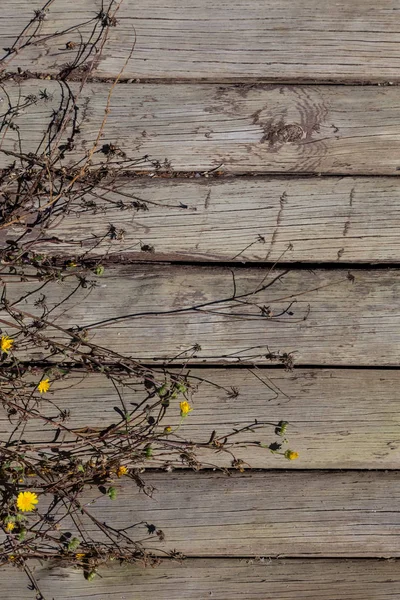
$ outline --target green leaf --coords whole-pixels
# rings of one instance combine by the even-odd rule
[[[162,386],[157,389],[157,392],[160,397],[161,398],[167,395],[169,390],[168,389],[167,383],[164,383]]]
[[[69,542],[67,546],[68,551],[70,551],[72,552],[76,550],[80,544],[80,540],[78,538],[74,537],[69,541]]]
[[[115,487],[111,486],[108,490],[107,493],[109,497],[111,500],[115,500],[117,497],[117,491]]]
[[[102,276],[104,274],[105,270],[104,266],[103,265],[99,265],[95,267],[94,272],[97,276]]]

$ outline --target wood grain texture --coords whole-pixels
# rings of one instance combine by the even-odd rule
[[[68,215],[43,236],[48,240],[35,245],[36,251],[60,256],[80,256],[94,246],[94,255],[108,254],[129,259],[212,261],[216,260],[251,261],[276,261],[284,254],[284,262],[344,261],[349,262],[400,262],[400,180],[393,178],[238,178],[225,180],[119,180],[117,193],[100,190],[101,197],[86,195],[85,200],[96,205],[84,211],[77,205],[77,213]],[[147,203],[149,211],[137,211],[131,204],[138,199]],[[21,226],[7,231],[7,239],[17,239],[21,232]],[[113,239],[107,234],[111,223],[120,234],[123,240]],[[153,247],[154,253],[141,251],[146,245]],[[116,203],[122,203],[123,210]]]
[[[206,171],[222,165],[221,170],[226,173],[302,173],[399,175],[400,125],[398,114],[398,92],[396,87],[284,86],[262,85],[258,86],[194,85],[120,85],[115,87],[110,111],[100,144],[113,144],[135,160],[146,155],[163,163],[166,159],[176,171]],[[15,106],[29,95],[38,95],[45,88],[52,98],[21,110],[13,120],[19,130],[7,129],[2,149],[18,152],[18,132],[21,136],[23,152],[43,153],[47,151],[46,128],[54,117],[53,110],[59,112],[62,96],[65,106],[67,90],[60,82],[30,80],[20,84],[7,83],[6,90]],[[75,139],[74,150],[66,155],[65,164],[84,157],[92,147],[103,119],[109,84],[87,84],[78,99],[80,132]],[[15,158],[0,153],[0,168],[9,165]],[[131,167],[136,170],[154,170],[150,163],[141,163]],[[94,164],[105,159],[103,152],[96,152],[93,158]],[[78,83],[70,87],[78,94]]]
[[[400,584],[400,561],[318,559],[314,560],[288,559],[273,560],[263,559],[258,561],[234,559],[188,559],[182,564],[166,561],[154,569],[137,566],[119,566],[114,564],[99,570],[100,575],[88,584],[79,569],[53,567],[31,561],[30,565],[44,595],[55,600],[110,600],[146,600],[150,597],[154,600],[203,600],[208,597],[214,600],[238,599],[255,600],[336,600],[341,597],[350,600],[392,600],[396,597]],[[1,567],[3,597],[18,600],[34,600],[34,593],[28,591],[25,574],[11,567]]]
[[[396,0],[386,0],[378,4],[372,0],[356,0],[335,2],[311,0],[280,0],[221,2],[216,5],[212,0],[203,0],[200,4],[192,0],[163,2],[139,0],[134,3],[125,1],[118,13],[118,27],[110,29],[107,47],[98,61],[96,74],[103,77],[114,77],[122,67],[136,37],[136,49],[123,75],[128,78],[169,78],[178,79],[199,78],[209,80],[252,80],[256,79],[296,81],[353,81],[368,82],[399,81],[400,60],[397,51],[399,40],[400,17]],[[80,33],[87,40],[92,23],[39,45],[31,46],[14,58],[9,67],[57,73],[64,64],[73,62],[78,50],[65,47],[67,42],[81,43]],[[101,0],[84,0],[72,11],[60,0],[51,5],[46,21],[37,32],[36,41],[94,18],[101,8]],[[3,47],[10,46],[31,18],[34,9],[41,8],[44,2],[24,0],[3,0],[1,36]],[[34,29],[33,25],[25,34],[25,39]]]
[[[109,267],[92,290],[80,288],[71,298],[52,312],[59,326],[69,327],[78,325],[89,329],[89,339],[101,345],[146,361],[171,359],[178,354],[179,363],[190,357],[192,363],[246,363],[272,364],[265,356],[268,352],[291,352],[296,365],[364,365],[369,366],[398,365],[400,357],[400,324],[398,310],[400,287],[399,270],[393,269],[359,270],[349,277],[347,270],[292,270],[268,288],[254,296],[261,283],[268,286],[279,273],[263,268],[235,269],[236,295],[251,294],[243,299],[251,302],[250,306],[228,302],[235,292],[231,268],[167,266],[163,265],[120,265]],[[75,281],[49,284],[38,292],[38,283],[20,282],[13,275],[1,278],[7,283],[7,296],[10,301],[16,301],[29,291],[33,293],[17,307],[40,316],[42,308],[33,305],[44,292],[48,305],[63,301],[75,288]],[[17,339],[20,355],[41,361],[47,354],[45,350],[25,351],[23,342]],[[276,317],[261,316],[253,301],[270,308]],[[293,300],[292,315],[280,315]],[[104,319],[111,319],[111,323],[93,326]],[[60,333],[48,330],[54,340]],[[193,351],[194,344],[200,344],[201,350]],[[216,301],[221,302],[213,307],[207,303]],[[117,322],[113,321],[116,317],[124,317]]]
[[[139,490],[135,482],[125,478],[118,487],[118,498],[114,501],[94,487],[83,494],[81,502],[91,502],[90,511],[93,516],[117,529],[138,525],[130,531],[130,538],[138,540],[149,537],[146,523],[153,524],[165,533],[165,541],[160,541],[155,534],[145,544],[158,553],[174,549],[188,556],[201,557],[221,556],[230,557],[278,556],[299,557],[400,557],[400,514],[398,508],[400,497],[400,482],[397,472],[269,471],[234,473],[230,476],[216,472],[147,472],[142,475],[147,486],[155,488],[151,498]],[[97,542],[104,540],[104,535],[85,515],[80,518],[88,534]],[[74,525],[67,515],[61,530],[77,533]]]
[[[285,419],[290,423],[286,436],[290,442],[282,447],[298,450],[300,457],[297,461],[289,461],[270,453],[268,449],[244,446],[235,450],[235,455],[247,463],[246,468],[341,469],[398,469],[400,457],[400,423],[398,393],[400,386],[400,375],[397,371],[375,370],[321,370],[298,369],[291,373],[269,369],[229,369],[192,369],[190,400],[193,410],[181,426],[178,434],[194,442],[207,442],[214,430],[221,436],[257,420],[275,423]],[[49,397],[63,410],[69,410],[68,426],[74,429],[89,428],[105,428],[119,420],[114,407],[122,406],[116,391],[109,379],[100,375],[91,375],[82,380],[82,376],[77,373],[63,381],[54,381]],[[55,429],[33,419],[25,426],[23,439],[28,442],[41,442],[40,449],[55,446],[54,437]],[[215,465],[231,468],[232,456],[199,449],[195,453],[205,466]],[[130,388],[118,387],[126,406],[142,401],[146,396],[143,386],[130,381]],[[243,442],[253,438],[266,444],[283,439],[274,435],[274,427],[267,427],[252,436],[248,433],[239,434],[236,439]],[[15,425],[13,418],[0,414],[0,439],[3,443],[9,440]],[[179,424],[179,401],[172,402],[164,422],[174,427]],[[148,468],[159,467],[158,452],[154,450],[154,461],[145,460],[142,465]],[[233,398],[228,395],[232,387],[237,388],[239,395]],[[20,436],[19,429],[11,439]],[[159,384],[164,378],[159,374]],[[63,433],[57,442],[63,440]]]

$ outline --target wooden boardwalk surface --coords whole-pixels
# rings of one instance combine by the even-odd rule
[[[258,365],[271,365],[270,351],[292,353],[296,365],[373,366],[397,366],[400,354],[400,321],[396,301],[400,294],[399,269],[376,269],[355,271],[318,269],[314,271],[293,269],[286,273],[278,269],[272,275],[269,268],[237,268],[193,266],[135,265],[111,265],[93,290],[81,289],[71,299],[54,311],[58,325],[66,327],[76,324],[86,328],[90,340],[149,363],[159,363],[172,356],[191,357],[191,364],[236,364],[246,360]],[[18,283],[13,276],[5,276],[8,300],[15,302],[25,292],[37,290],[37,283]],[[46,296],[49,302],[59,303],[77,284],[46,287]],[[24,303],[28,312],[39,316],[41,308],[37,304],[43,290],[33,293]],[[47,352],[39,348],[25,353],[29,360],[44,360]],[[255,302],[271,307],[272,317],[260,315]],[[253,301],[245,307],[232,301],[234,285],[238,298]],[[293,300],[292,315],[280,315]],[[253,293],[278,278],[271,287]],[[61,333],[53,332],[56,339],[66,339]],[[190,350],[195,344],[201,346],[194,354]]]
[[[396,175],[400,166],[398,156],[400,149],[400,125],[398,121],[398,87],[245,85],[149,83],[117,85],[112,97],[112,108],[104,129],[104,139],[109,139],[130,157],[148,156],[161,162],[165,160],[177,171],[200,172],[219,168],[225,174],[253,173],[363,175]],[[15,120],[20,131],[10,131],[2,144],[4,150],[15,150],[19,132],[25,151],[35,152],[40,146],[44,151],[46,142],[45,131],[53,110],[59,107],[66,92],[65,86],[60,82],[31,79],[18,85],[9,84],[6,89],[12,101],[17,103],[19,96],[39,95],[44,88],[51,97],[48,101],[20,111]],[[110,84],[90,83],[79,93],[82,107],[75,147],[68,160],[79,160],[91,149],[103,119]],[[9,165],[9,156],[0,154],[0,168]],[[71,83],[70,87],[77,95],[80,85]],[[100,153],[93,157],[94,162],[105,157]],[[141,163],[134,171],[144,169]]]
[[[52,595],[57,590],[57,600],[69,600],[73,598],[84,598],[88,600],[115,598],[119,600],[155,598],[159,600],[203,600],[209,597],[218,600],[249,598],[253,600],[275,600],[280,597],[289,600],[335,600],[341,598],[363,600],[392,600],[397,596],[400,583],[400,562],[387,561],[321,559],[273,560],[258,557],[257,559],[214,559],[188,559],[182,564],[165,562],[155,569],[145,569],[135,566],[122,567],[115,565],[103,570],[102,579],[94,580],[89,587],[78,570],[63,568],[49,569],[38,564],[35,573],[43,592]],[[26,586],[18,570],[2,570],[4,599],[12,596],[16,600],[26,600]]]
[[[173,547],[188,557],[244,557],[267,556],[272,558],[285,557],[338,557],[381,558],[400,557],[400,528],[397,505],[400,499],[400,483],[397,472],[377,472],[295,471],[234,473],[229,477],[224,474],[205,472],[199,478],[197,473],[177,470],[173,473],[146,473],[146,484],[156,488],[152,498],[148,498],[128,479],[121,484],[118,501],[112,503],[106,494],[100,497],[96,486],[82,496],[86,504],[95,500],[90,513],[96,518],[120,530],[130,527],[133,522],[144,524],[136,529],[132,539],[140,540],[147,534],[147,524],[154,525],[165,533],[165,541],[149,540],[145,544],[160,556]],[[93,522],[81,516],[87,534],[96,542],[104,542],[106,537]],[[77,534],[77,528],[68,518],[63,526],[73,534]]]
[[[204,380],[192,397],[194,411],[181,427],[182,434],[194,441],[208,439],[215,428],[221,435],[228,433],[232,427],[246,426],[253,418],[262,418],[267,421],[278,422],[284,415],[290,423],[290,441],[301,454],[301,460],[284,463],[287,469],[373,469],[396,470],[400,459],[400,441],[398,435],[400,420],[398,409],[397,391],[400,385],[400,376],[396,370],[320,369],[297,368],[292,372],[268,368],[257,369],[229,367],[225,369],[193,369],[192,373]],[[60,381],[53,384],[54,393],[62,406],[70,409],[71,417],[69,423],[73,429],[84,428],[89,422],[92,427],[107,427],[116,420],[114,406],[118,404],[118,395],[111,382],[105,376],[95,375],[82,380],[82,375],[78,372],[66,382]],[[255,469],[282,469],[282,459],[263,448],[242,448],[239,456]],[[49,446],[54,438],[54,429],[34,420],[25,432],[29,439],[40,440]],[[226,467],[230,466],[231,456],[207,451],[198,451],[203,460]],[[0,439],[8,439],[14,428],[13,420],[1,419]],[[143,391],[138,383],[132,382],[135,401],[143,399]],[[232,386],[241,392],[236,398],[228,397]],[[239,439],[248,439],[244,432]],[[265,441],[269,440],[268,432],[265,432]]]
[[[166,358],[177,357],[169,365],[178,368],[187,361],[193,377],[202,381],[191,399],[194,409],[181,431],[193,441],[248,424],[249,420],[290,421],[290,442],[300,455],[298,461],[284,462],[264,448],[240,450],[247,471],[229,476],[207,469],[194,473],[179,468],[169,474],[158,469],[157,455],[146,464],[146,480],[157,488],[153,498],[144,497],[132,482],[124,484],[117,504],[99,500],[96,515],[120,528],[139,521],[154,523],[166,533],[164,545],[188,556],[182,564],[166,560],[156,569],[112,564],[92,584],[85,581],[79,569],[31,563],[42,590],[55,600],[68,599],[245,600],[393,600],[400,595],[400,410],[400,272],[400,5],[397,0],[300,1],[282,0],[219,2],[124,0],[92,77],[80,92],[84,71],[67,84],[80,98],[79,130],[70,159],[85,159],[103,120],[111,82],[117,77],[134,43],[135,49],[114,92],[101,144],[113,144],[126,156],[147,159],[129,167],[118,180],[118,193],[105,184],[100,196],[84,195],[86,209],[66,216],[49,229],[35,251],[73,261],[89,252],[108,258],[105,271],[91,291],[83,289],[54,313],[61,327],[85,326],[89,339],[161,368]],[[48,118],[65,100],[66,84],[56,79],[102,6],[101,0],[83,0],[73,7],[64,0],[54,0],[38,30],[27,29],[17,42],[17,52],[5,59],[0,99],[22,103],[14,124],[1,143],[0,169],[8,168],[21,140],[27,152],[46,151]],[[107,378],[99,375],[82,379],[78,371],[67,385],[57,381],[52,391],[62,406],[69,409],[74,427],[105,427],[113,423],[116,392]],[[10,48],[41,3],[27,0],[2,0],[0,24],[0,47]],[[34,599],[20,570],[2,566],[1,598]],[[35,288],[11,274],[1,278],[10,302]],[[50,446],[55,431],[37,422],[25,433]],[[23,218],[0,231],[0,243],[19,239]],[[58,302],[69,288],[52,282],[45,290],[50,303]],[[39,293],[26,296],[17,307],[39,315]],[[211,465],[230,468],[229,456],[205,453],[199,456]],[[0,440],[4,443],[12,435],[13,421],[0,413]],[[49,357],[45,348],[23,353],[24,360],[40,364]],[[47,98],[24,109],[22,99],[45,91]],[[285,371],[279,359],[285,351],[294,359],[294,371]],[[135,401],[143,392],[131,387]]]
[[[396,47],[400,39],[398,25],[398,6],[396,0],[386,0],[380,4],[372,0],[343,0],[333,3],[328,0],[301,0],[295,3],[290,0],[238,1],[233,4],[226,0],[216,4],[211,0],[187,0],[183,3],[177,0],[172,0],[166,5],[158,0],[139,0],[133,4],[129,2],[123,3],[119,11],[120,27],[110,32],[109,49],[100,62],[97,72],[100,77],[113,77],[121,68],[136,36],[137,40],[136,50],[124,73],[126,78],[162,79],[195,79],[218,81],[243,81],[264,79],[280,82],[322,81],[327,82],[398,82],[400,62]],[[73,57],[73,49],[65,48],[64,39],[79,42],[79,33],[90,31],[90,23],[61,37],[61,44],[34,45],[16,61],[15,65],[34,72],[55,71]],[[51,15],[37,34],[44,37],[93,19],[102,6],[101,0],[83,0],[66,15],[65,3],[60,0],[52,5]],[[2,0],[3,25],[0,31],[4,46],[10,46],[32,16],[32,9],[42,6],[37,1],[34,6],[30,0]]]
[[[128,179],[120,182],[119,194],[105,189],[101,197],[92,198],[88,193],[87,200],[95,203],[96,207],[78,218],[68,215],[58,224],[56,236],[50,235],[37,247],[39,251],[61,256],[81,256],[97,242],[92,252],[100,256],[106,253],[126,259],[204,262],[227,261],[231,263],[277,261],[284,254],[284,262],[316,262],[389,263],[396,262],[399,256],[400,200],[400,183],[396,177],[373,178],[369,177],[259,177],[204,179]],[[121,195],[127,206],[136,199],[149,204],[151,210],[139,213],[119,208],[115,203],[121,200]],[[107,232],[110,224],[123,233],[123,240],[111,239]],[[9,239],[16,239],[20,233],[17,228],[8,232]],[[155,253],[143,252],[143,245],[151,246]]]

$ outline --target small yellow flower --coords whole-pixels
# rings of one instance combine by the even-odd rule
[[[189,412],[190,412],[193,410],[190,405],[187,401],[182,401],[181,403],[180,401],[180,406],[181,416],[182,418],[187,416]]]
[[[83,553],[78,553],[75,555],[76,559],[80,560],[84,558],[85,556],[85,554]]]
[[[5,528],[7,532],[12,532],[15,527],[15,523],[11,521],[10,521],[6,524]]]
[[[38,502],[38,498],[36,493],[27,491],[28,492],[20,492],[17,499],[17,507],[20,511],[25,512],[30,512],[34,510],[35,506]]]
[[[1,345],[1,351],[7,354],[12,347],[14,343],[14,340],[8,336],[7,335],[3,335],[1,338],[0,347]]]
[[[122,465],[122,466],[119,467],[117,471],[117,476],[120,477],[126,475],[128,473],[128,469],[127,467]]]
[[[299,453],[296,452],[291,450],[287,450],[284,455],[288,460],[295,460],[299,458]]]
[[[168,434],[172,432],[172,427],[170,426],[166,426],[164,429],[164,433],[167,434]]]
[[[46,393],[50,388],[50,383],[48,378],[40,381],[37,387],[38,391],[41,393]]]

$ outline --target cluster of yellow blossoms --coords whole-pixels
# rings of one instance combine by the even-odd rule
[[[28,491],[19,493],[16,501],[16,505],[19,511],[24,512],[32,512],[38,503],[38,497],[36,493]],[[14,343],[14,339],[13,339],[7,335],[3,335],[0,339],[0,350],[4,353],[8,353],[12,350]],[[44,393],[48,391],[51,385],[48,378],[40,381],[37,388],[40,393]],[[16,525],[15,520],[8,520],[5,524],[5,528],[6,532],[10,533],[15,529]]]
[[[12,348],[14,344],[14,340],[7,335],[3,335],[0,340],[0,346],[1,352],[5,353],[9,353]],[[38,385],[37,388],[40,393],[45,393],[49,391],[50,387],[50,382],[49,378],[41,380]]]
[[[39,500],[37,494],[29,491],[19,492],[16,502],[17,509],[22,512],[30,512],[34,511]],[[16,520],[18,521],[18,517],[10,516],[5,519],[4,524],[5,531],[11,534],[17,525]]]

